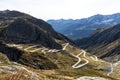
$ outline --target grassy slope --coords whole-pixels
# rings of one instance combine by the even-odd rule
[[[110,80],[118,80],[113,78],[112,78],[106,75],[107,73],[107,71],[106,66],[103,65],[108,65],[108,63],[104,61],[100,60],[98,62],[94,61],[89,57],[92,55],[88,54],[87,55],[88,59],[90,62],[90,63],[83,67],[79,69],[73,69],[72,66],[74,64],[77,62],[77,59],[71,55],[70,56],[70,52],[71,52],[76,55],[80,53],[82,51],[79,49],[69,45],[65,51],[63,51],[55,53],[47,53],[45,54],[40,51],[38,52],[31,53],[27,53],[22,56],[23,61],[25,62],[23,63],[29,63],[29,65],[33,65],[33,63],[35,64],[36,62],[32,62],[31,64],[31,61],[36,61],[36,59],[37,59],[37,63],[38,61],[41,67],[42,63],[44,63],[43,67],[48,66],[50,66],[49,61],[56,65],[59,68],[57,69],[51,69],[47,70],[35,69],[29,67],[25,67],[28,69],[32,70],[32,71],[37,73],[39,75],[40,79],[45,80],[72,80],[81,76],[98,76],[106,78]],[[9,74],[6,75],[0,74],[2,77],[2,75],[6,77],[10,77],[13,75]],[[45,58],[43,59],[41,59],[42,56],[43,57]],[[18,73],[21,73],[21,71],[18,71]],[[28,45],[22,45],[25,46],[30,46]],[[41,57],[39,57],[37,58],[37,56],[41,56]],[[84,56],[80,56],[81,58]],[[47,59],[48,61],[44,60]],[[22,77],[23,79],[24,80],[24,77]],[[37,48],[36,46],[35,50]],[[23,60],[25,59],[27,59],[27,60]],[[1,77],[0,77],[1,79],[3,78]],[[33,51],[33,48],[32,49]]]

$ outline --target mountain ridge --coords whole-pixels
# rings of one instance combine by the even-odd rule
[[[51,25],[40,19],[35,18],[27,14],[16,11],[12,11],[6,10],[8,11],[1,11],[0,14],[0,18],[1,16],[0,20],[1,26],[0,24],[1,29],[0,33],[1,37],[0,35],[0,40],[6,41],[9,42],[13,42],[20,43],[18,42],[28,43],[32,42],[33,43],[39,43],[45,46],[53,48],[61,48],[61,45],[55,41],[55,39],[58,40],[62,40],[66,42],[69,41],[67,42],[73,43],[72,40],[69,39],[63,35],[57,32],[53,29]]]
[[[63,20],[65,19],[57,20],[48,20],[47,22],[51,24],[55,30],[67,36],[72,39],[77,39],[81,38],[86,37],[90,34],[95,30],[98,28],[100,28],[112,26],[117,24],[120,23],[120,13],[114,13],[116,14],[107,15],[103,15],[99,14],[91,16],[91,17],[79,19],[71,20],[73,19]]]
[[[99,57],[104,58],[111,57],[111,59],[114,55],[114,57],[117,56],[115,57],[119,56],[120,52],[119,50],[120,46],[119,41],[120,43],[120,24],[118,24],[112,27],[106,28],[108,29],[100,29],[98,30],[93,34],[88,37],[81,39],[76,40],[76,44],[82,48],[86,49],[90,52],[94,54],[99,55]]]

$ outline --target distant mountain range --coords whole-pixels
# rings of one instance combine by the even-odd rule
[[[85,37],[86,37],[90,34],[95,30],[98,28],[107,27],[115,25],[119,23],[120,23],[120,13],[115,13],[117,14],[108,15],[104,15],[98,14],[87,18],[72,20],[74,19],[63,20],[65,19],[55,20],[48,20],[47,22],[51,24],[55,30],[67,36],[72,39],[79,39]]]
[[[120,24],[116,25],[112,27],[108,28],[97,29],[93,34],[88,37],[81,39],[75,40],[76,44],[77,45],[82,48],[85,49],[92,54],[98,55],[99,57],[108,59],[110,61],[115,60],[117,60],[115,59],[120,60]]]

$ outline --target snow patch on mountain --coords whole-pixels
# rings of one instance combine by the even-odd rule
[[[115,19],[110,19],[102,21],[102,23],[106,23],[111,22]]]

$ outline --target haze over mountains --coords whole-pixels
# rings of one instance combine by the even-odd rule
[[[85,37],[86,37],[92,33],[92,32],[98,28],[107,27],[109,27],[117,24],[120,23],[120,13],[115,13],[117,14],[108,15],[104,15],[98,14],[87,18],[72,20],[74,19],[63,20],[65,19],[55,20],[48,20],[47,22],[51,24],[55,30],[67,36],[72,39],[79,39]]]

